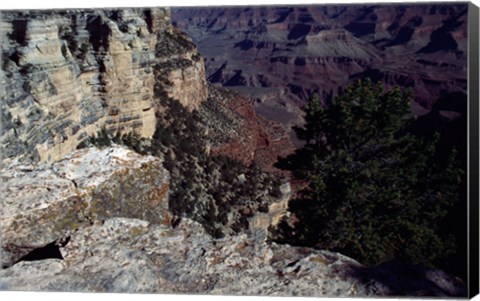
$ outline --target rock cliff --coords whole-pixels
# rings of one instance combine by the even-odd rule
[[[207,96],[203,62],[199,57],[193,44],[171,26],[169,9],[152,9],[40,11],[2,11],[0,34],[2,58],[1,88],[0,92],[3,128],[1,133],[2,151],[5,157],[15,157],[23,154],[44,162],[51,162],[74,150],[82,141],[104,128],[110,133],[126,134],[133,131],[144,137],[151,137],[155,130],[156,121],[155,113],[159,108],[154,96],[154,83],[160,83],[167,95],[179,101],[190,110],[196,109]]]
[[[209,85],[209,96],[202,106],[199,111],[209,132],[212,142],[210,149],[211,155],[226,155],[242,162],[247,165],[255,164],[266,170],[280,172],[272,167],[279,156],[286,156],[294,151],[294,147],[290,140],[288,133],[279,123],[271,121],[263,117],[256,113],[253,106],[248,100],[241,96],[228,90]]]

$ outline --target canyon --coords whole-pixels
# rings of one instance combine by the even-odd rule
[[[0,33],[2,60],[0,79],[2,181],[0,290],[154,293],[184,293],[293,296],[466,296],[466,285],[462,280],[437,269],[388,263],[375,267],[366,267],[354,259],[334,252],[271,242],[270,231],[283,219],[289,217],[288,204],[294,193],[287,176],[274,167],[277,157],[289,155],[294,149],[287,125],[301,116],[299,106],[313,87],[305,81],[301,93],[277,89],[281,82],[266,75],[245,76],[250,65],[242,63],[242,71],[236,71],[234,62],[214,58],[201,52],[208,40],[191,39],[172,25],[172,18],[180,28],[187,28],[179,19],[177,9],[159,8],[20,11],[1,11]],[[290,19],[308,23],[308,15],[295,9],[287,14],[268,8],[248,12],[265,16],[281,15],[279,22],[250,24],[249,17],[235,18],[214,15],[215,22],[198,13],[197,21],[228,29],[212,41],[224,43],[226,31],[256,25],[259,33],[270,30],[288,31],[287,38],[318,59],[289,55],[271,56],[273,69],[289,76],[302,65],[308,75],[312,64],[332,71],[328,77],[334,83],[321,94],[330,95],[353,74],[365,72],[367,67],[385,64],[377,48],[358,37],[358,33],[339,28],[313,32],[283,21]],[[278,45],[259,40],[232,40],[244,58],[247,51],[268,54],[285,41],[283,36],[271,32],[270,38],[283,41]],[[463,82],[463,71],[456,58],[451,58],[452,69],[459,77],[441,83],[438,91]],[[251,105],[251,90],[245,95],[238,83],[250,82],[262,104]],[[462,27],[457,26],[447,32],[459,40],[458,56],[463,60]],[[462,17],[461,5],[439,15]],[[353,11],[327,8],[326,13],[351,15]],[[420,75],[417,87],[425,87],[431,93],[431,86]],[[240,88],[233,92],[211,83]],[[398,82],[396,69],[391,75],[392,83]],[[224,55],[232,55],[223,48],[215,48]],[[287,97],[277,103],[278,92]],[[432,70],[445,67],[429,65]],[[211,43],[212,50],[220,44]]]
[[[440,97],[444,97],[453,92],[467,92],[467,5],[459,3],[454,5],[430,4],[408,5],[397,4],[387,5],[327,5],[293,6],[213,7],[173,8],[172,19],[175,25],[187,33],[198,46],[200,52],[205,59],[206,75],[210,82],[236,91],[251,101],[260,115],[283,124],[288,132],[292,126],[303,124],[301,107],[305,105],[312,93],[317,93],[323,103],[328,104],[347,85],[367,77],[374,81],[381,81],[387,89],[397,85],[403,88],[411,88],[415,97],[412,107],[412,115],[419,117],[428,114]]]

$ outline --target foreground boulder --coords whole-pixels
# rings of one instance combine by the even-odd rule
[[[65,239],[78,229],[91,223],[113,217],[124,217],[137,218],[156,223],[167,223],[171,220],[168,211],[168,198],[169,173],[163,168],[161,160],[155,157],[141,156],[124,148],[116,147],[101,149],[96,148],[79,150],[51,165],[36,166],[19,164],[14,162],[7,165],[2,172],[3,211],[0,217],[2,240],[2,266],[9,267],[33,250]]]

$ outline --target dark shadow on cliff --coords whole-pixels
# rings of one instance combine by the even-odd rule
[[[358,279],[360,285],[365,287],[370,291],[382,293],[387,291],[389,296],[414,296],[463,297],[467,296],[466,284],[461,279],[451,276],[440,270],[436,270],[417,265],[413,265],[397,260],[393,260],[374,267],[363,267],[353,268],[344,275]]]

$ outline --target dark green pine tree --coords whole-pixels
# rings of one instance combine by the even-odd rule
[[[455,247],[452,237],[445,238],[438,234],[439,226],[452,204],[457,201],[462,172],[456,165],[454,152],[443,164],[435,163],[436,147],[438,135],[429,139],[412,136],[406,129],[410,121],[407,117],[412,99],[411,93],[395,88],[385,92],[382,84],[373,84],[367,80],[348,88],[329,105],[325,107],[320,104],[318,97],[314,95],[305,110],[305,125],[295,129],[298,138],[304,141],[305,145],[290,156],[279,160],[278,166],[292,171],[295,177],[307,183],[307,187],[291,201],[289,210],[295,215],[297,223],[284,221],[277,230],[274,239],[296,245],[310,246],[341,252],[366,264],[373,265],[396,258],[413,263],[429,264],[435,259],[448,255]]]

